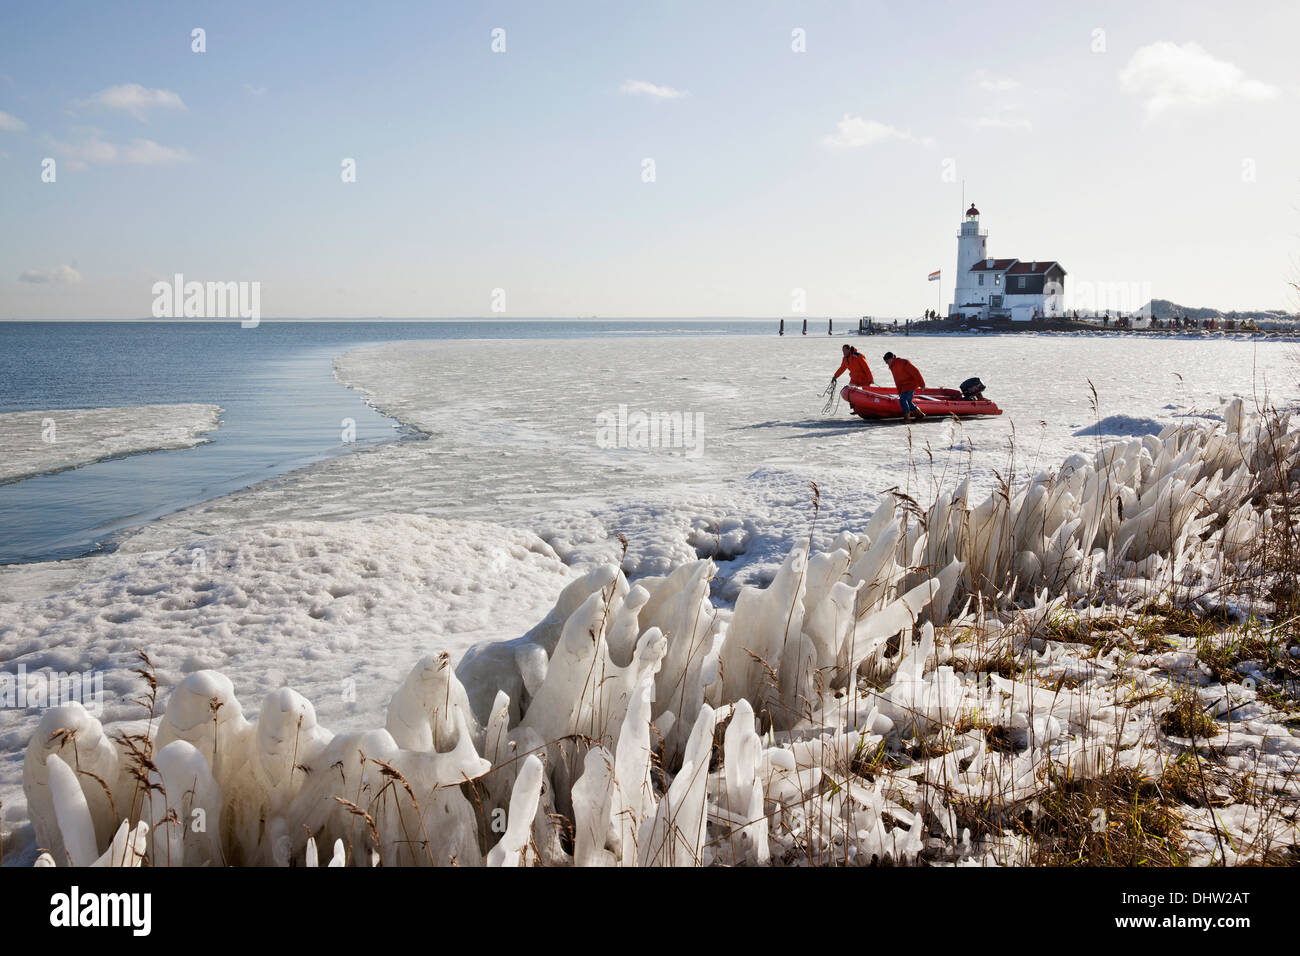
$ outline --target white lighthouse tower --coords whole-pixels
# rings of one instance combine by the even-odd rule
[[[976,278],[970,270],[987,258],[987,232],[980,230],[979,211],[972,202],[960,227],[956,277],[953,301],[954,305],[950,312],[959,311],[962,305],[978,303],[983,304],[986,300],[986,290],[975,286]]]

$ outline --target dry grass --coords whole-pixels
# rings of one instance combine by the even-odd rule
[[[1166,712],[1161,722],[1161,730],[1165,735],[1196,740],[1207,740],[1218,735],[1219,731],[1218,725],[1206,712],[1197,694],[1193,690],[1181,689],[1174,693],[1171,706]]]
[[[1003,643],[993,650],[954,658],[952,664],[956,670],[983,674],[994,673],[1008,680],[1015,680],[1024,673],[1025,667],[1019,656]]]
[[[1033,864],[1042,866],[1088,866],[1165,867],[1185,865],[1188,859],[1182,848],[1181,820],[1159,782],[1148,779],[1134,771],[1124,770],[1096,779],[1083,781],[1065,780],[1039,800],[1039,811],[1023,831],[1034,840]]]
[[[1136,614],[1113,618],[1105,617],[1084,618],[1074,613],[1059,615],[1046,626],[1047,639],[1094,648],[1091,656],[1101,657],[1118,648],[1126,653],[1157,654],[1174,647],[1166,635],[1179,632],[1167,626],[1165,618],[1144,611]]]
[[[1209,670],[1216,680],[1223,682],[1240,682],[1242,675],[1239,669],[1244,662],[1257,662],[1261,668],[1274,674],[1280,680],[1300,678],[1300,662],[1290,656],[1289,649],[1294,644],[1288,635],[1266,632],[1257,626],[1246,626],[1208,635],[1198,640],[1197,657]]]

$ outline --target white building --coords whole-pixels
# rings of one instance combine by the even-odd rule
[[[1015,258],[999,259],[989,258],[987,252],[987,232],[979,230],[979,210],[972,203],[960,227],[954,300],[949,310],[949,317],[973,320],[1008,319],[1014,322],[1061,315],[1066,272],[1057,261],[1023,261]]]

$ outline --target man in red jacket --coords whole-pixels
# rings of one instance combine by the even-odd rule
[[[884,360],[889,367],[894,379],[899,395],[900,409],[904,414],[904,423],[910,423],[913,416],[926,417],[915,404],[913,398],[915,390],[925,387],[925,382],[917,369],[909,360],[895,356],[891,351],[884,354]]]
[[[864,356],[852,346],[846,344],[842,347],[843,357],[842,364],[834,375],[832,381],[837,382],[839,376],[847,370],[849,375],[850,384],[861,387],[870,386],[873,382],[873,377]]]

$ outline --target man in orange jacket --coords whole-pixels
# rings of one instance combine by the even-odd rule
[[[839,376],[847,370],[849,374],[849,380],[852,385],[862,387],[870,386],[874,380],[865,357],[855,348],[846,344],[842,347],[843,357],[842,364],[833,376],[832,381],[837,382]]]
[[[900,409],[904,414],[904,423],[910,423],[913,416],[926,417],[915,404],[913,398],[915,390],[925,388],[925,382],[917,369],[909,360],[895,356],[891,351],[884,354],[884,360],[889,367],[894,379],[899,395]]]

